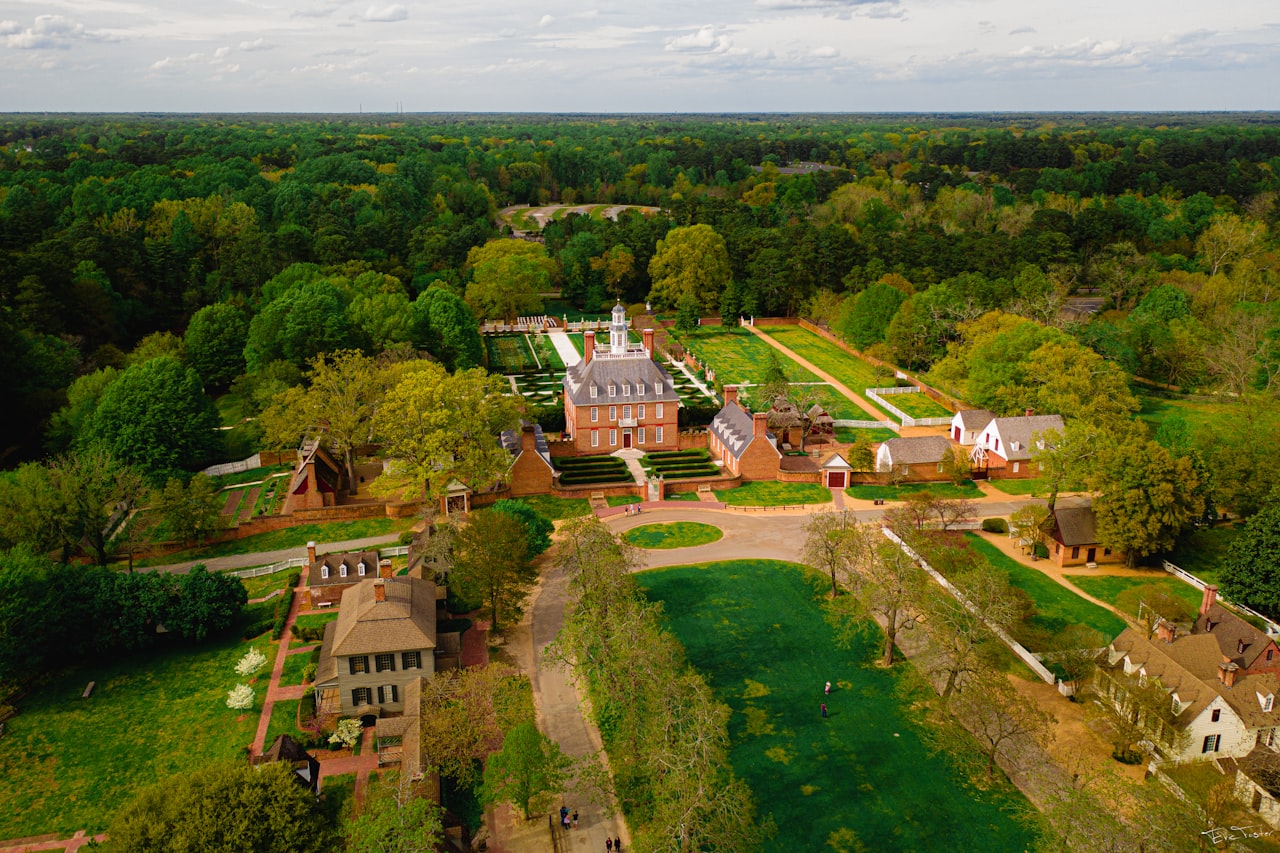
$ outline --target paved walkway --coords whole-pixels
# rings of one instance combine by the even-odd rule
[[[291,548],[185,561],[171,564],[147,567],[147,571],[154,570],[177,573],[186,573],[195,564],[204,564],[211,572],[241,569],[274,564],[292,558],[305,557],[306,549],[302,545]],[[321,554],[337,552],[350,552],[364,550],[374,546],[398,544],[399,533],[393,533],[377,536],[317,544],[317,552]]]
[[[715,392],[698,379],[694,373],[690,370],[686,364],[673,358],[668,358],[668,365],[682,373],[687,377],[689,381],[697,387],[704,395],[713,400],[719,399]]]
[[[547,334],[566,368],[577,364],[582,358],[566,332],[562,330],[549,330]]]

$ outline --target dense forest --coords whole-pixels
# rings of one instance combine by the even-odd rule
[[[95,445],[156,475],[197,468],[243,449],[220,445],[213,399],[232,391],[244,415],[256,415],[279,393],[302,382],[313,357],[339,350],[428,352],[450,369],[477,365],[476,319],[538,309],[537,292],[559,288],[565,301],[591,312],[619,298],[710,315],[798,315],[827,323],[846,339],[986,406],[1011,409],[1027,401],[1011,387],[1029,366],[1018,361],[1048,342],[1063,346],[1063,359],[1085,351],[1130,383],[1244,401],[1250,433],[1224,443],[1243,452],[1208,467],[1251,474],[1242,488],[1218,476],[1218,504],[1252,512],[1277,479],[1246,452],[1275,431],[1272,398],[1278,371],[1280,119],[1268,114],[991,116],[165,116],[6,117],[0,120],[0,319],[10,343],[2,357],[9,397],[24,415],[0,427],[7,465]],[[511,241],[504,207],[549,204],[652,205],[658,215],[570,216],[547,223],[541,244]],[[169,417],[151,425],[166,438],[139,449],[140,401],[161,395]],[[1174,423],[1164,442],[1197,445],[1196,424]]]

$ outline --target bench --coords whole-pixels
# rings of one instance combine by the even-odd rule
[[[698,494],[707,493],[711,493],[713,490],[711,484],[707,483],[703,483],[698,485]]]
[[[1098,564],[1095,562],[1086,562],[1086,568],[1090,570],[1095,570],[1098,568]]]
[[[88,699],[93,691],[95,687],[96,683],[95,681],[90,681],[83,692],[82,699]]]

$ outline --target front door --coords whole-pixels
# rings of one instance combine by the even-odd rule
[[[1086,561],[1090,563],[1096,562],[1096,548],[1088,548],[1087,551]]]
[[[828,479],[828,486],[831,488],[845,488],[845,472],[841,471],[830,471]]]
[[[632,447],[632,442],[633,438],[631,430],[624,430],[623,435],[623,445],[624,449]]]

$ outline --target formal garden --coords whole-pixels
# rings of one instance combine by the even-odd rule
[[[853,392],[884,413],[885,417],[892,419],[895,417],[865,395],[866,388],[889,387],[895,384],[892,370],[881,369],[855,356],[831,342],[797,325],[759,326],[759,331],[769,336],[830,375]]]
[[[611,483],[632,482],[633,478],[624,460],[611,455],[594,455],[588,456],[553,458],[553,465],[560,474],[559,484],[567,487],[572,486]]]
[[[668,480],[719,476],[721,470],[711,459],[710,453],[704,449],[691,449],[679,451],[659,451],[647,453],[640,459],[640,463],[647,473]]]
[[[766,850],[907,851],[939,848],[970,851],[1024,851],[1036,843],[1028,818],[1035,810],[1002,776],[980,790],[949,760],[926,747],[918,705],[931,697],[931,691],[909,662],[887,670],[876,665],[879,641],[875,629],[856,634],[845,646],[823,614],[826,581],[805,567],[772,561],[741,560],[644,572],[637,578],[651,600],[663,603],[665,623],[685,647],[692,664],[706,676],[718,699],[731,707],[730,731],[733,769],[752,788],[761,817],[771,818],[778,830]],[[822,692],[825,682],[833,683],[829,697]],[[825,701],[829,716],[819,713]]]
[[[829,489],[819,484],[811,483],[792,483],[772,481],[751,481],[732,489],[714,490],[715,498],[731,506],[755,507],[784,506],[830,503],[832,499]]]

